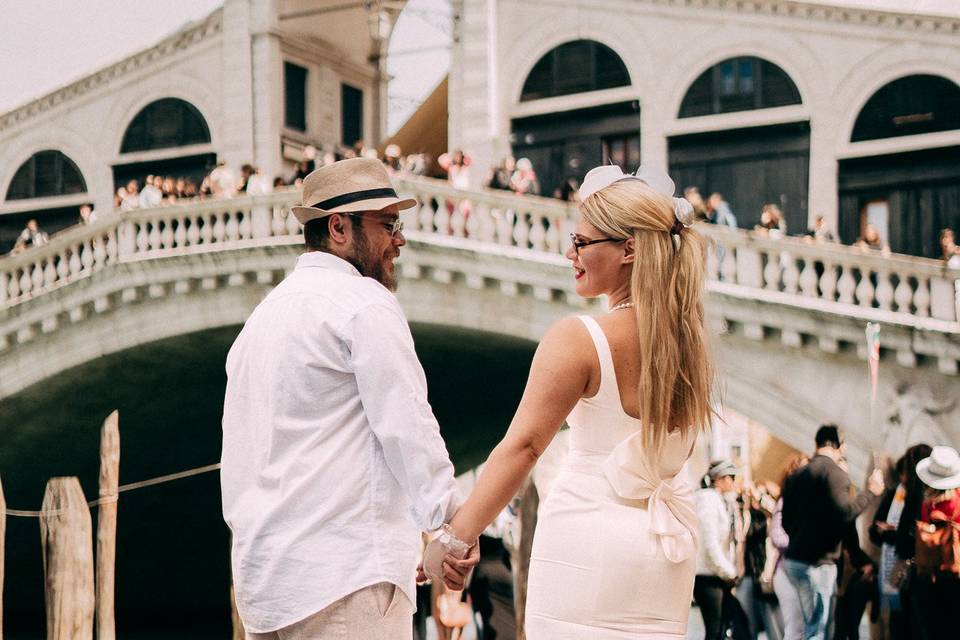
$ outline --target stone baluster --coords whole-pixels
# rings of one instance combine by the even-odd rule
[[[782,275],[784,286],[784,291],[791,294],[797,294],[799,290],[800,271],[797,266],[796,261],[792,256],[786,253],[783,253],[778,255],[778,260],[782,265]],[[773,258],[771,253],[771,260]]]
[[[894,289],[891,282],[890,273],[884,270],[877,273],[877,284],[875,294],[876,299],[880,309],[887,311],[891,310],[894,300]]]
[[[503,245],[512,245],[512,236],[513,226],[512,222],[517,213],[510,209],[495,210],[496,219],[495,223],[496,229],[496,243]]]
[[[302,228],[296,217],[291,210],[288,209],[285,223],[286,227],[287,235],[295,236],[302,233]]]
[[[747,286],[756,288],[760,288],[764,285],[762,281],[763,275],[761,267],[761,255],[756,249],[745,247],[740,247],[736,252],[736,273],[737,283]]]
[[[260,239],[270,237],[271,231],[272,211],[270,207],[264,206],[255,206],[251,212],[251,228],[250,233],[252,238]]]
[[[545,243],[546,251],[553,254],[561,253],[565,250],[563,249],[562,222],[562,218],[556,217],[547,219],[549,226],[546,230],[545,235]]]
[[[720,266],[721,276],[724,281],[728,283],[737,283],[737,262],[736,255],[738,250],[735,246],[730,246],[725,248]]]
[[[8,288],[10,279],[8,273],[4,272],[0,272],[0,306],[3,306],[6,302],[9,296]]]
[[[449,220],[450,230],[453,236],[462,238],[466,236],[466,217],[470,207],[470,203],[465,200],[460,200],[455,202]]]
[[[920,317],[929,317],[931,300],[929,279],[921,276],[917,281],[917,287],[913,297],[913,303],[915,307],[915,314]]]
[[[137,229],[136,238],[136,253],[142,253],[148,251],[150,247],[148,229],[148,223],[144,221],[136,225]]]
[[[121,223],[119,230],[118,243],[119,256],[125,256],[133,254],[136,250],[137,240],[137,235],[134,224],[128,221]]]
[[[252,218],[253,214],[253,209],[232,213],[230,217],[238,219],[238,235],[239,239],[248,239],[252,238],[253,230]]]
[[[483,242],[493,242],[495,238],[496,229],[494,216],[489,205],[480,203],[477,207],[477,209],[474,215],[477,221],[478,228],[474,237]]]
[[[67,251],[63,251],[58,256],[56,268],[57,270],[58,280],[66,280],[70,275],[69,257]]]
[[[97,269],[101,269],[105,266],[107,259],[107,255],[106,244],[102,236],[98,236],[93,239],[93,252],[94,264]]]
[[[819,296],[818,285],[818,277],[816,271],[816,261],[811,258],[803,258],[804,266],[800,274],[799,282],[802,294],[807,297],[813,297],[815,298]]]
[[[213,223],[209,214],[201,214],[198,219],[200,230],[199,228],[200,242],[205,245],[210,245],[213,241]]]
[[[898,274],[899,281],[894,292],[894,300],[897,307],[897,311],[904,313],[911,313],[914,293],[913,289],[910,283],[910,277],[902,273]]]
[[[82,270],[82,265],[80,257],[80,245],[75,245],[70,248],[69,269],[71,277],[80,274]]]
[[[32,292],[37,294],[42,292],[44,283],[44,266],[42,261],[38,261],[33,264],[31,270],[31,278]]]
[[[50,256],[45,262],[43,274],[44,275],[43,282],[43,288],[48,289],[52,287],[56,284],[58,277],[55,264],[56,256]]]
[[[857,302],[861,307],[872,307],[874,300],[874,287],[871,280],[871,272],[863,268],[860,273],[860,278],[855,291]]]
[[[856,281],[853,274],[854,268],[850,263],[841,265],[842,272],[837,284],[838,298],[839,302],[846,304],[854,304],[854,296],[856,288]]]
[[[227,241],[236,241],[240,239],[240,232],[239,213],[234,211],[229,213],[224,212],[221,217],[226,220],[224,228],[224,234]]]
[[[538,214],[531,214],[532,220],[529,237],[529,241],[533,250],[538,251],[546,251],[546,231],[544,223],[545,221],[542,215]]]
[[[819,280],[819,285],[822,299],[833,302],[836,298],[837,286],[837,265],[831,262],[827,261],[823,263],[823,272]]]
[[[110,263],[116,263],[118,256],[118,232],[117,228],[110,228],[108,232],[106,244],[107,261]]]
[[[277,206],[273,208],[271,224],[271,232],[274,237],[279,237],[287,234],[286,230],[286,226],[284,212],[284,208]],[[292,212],[288,214],[292,216]]]
[[[88,271],[92,269],[94,262],[93,250],[88,240],[82,242],[80,254],[80,259],[83,271]]]
[[[21,295],[20,279],[17,275],[16,270],[10,274],[7,289],[10,299],[15,299]]]
[[[433,231],[442,236],[450,235],[451,214],[449,208],[452,201],[455,210],[459,203],[450,200],[439,203],[437,210],[434,215],[434,219],[433,224],[428,226],[425,231],[429,232]]]
[[[480,213],[480,209],[483,205],[478,203],[473,206],[469,215],[466,220],[465,229],[466,236],[472,239],[476,240],[481,226]]]
[[[782,274],[782,268],[779,254],[775,252],[766,253],[766,263],[763,270],[764,282],[764,288],[773,291],[780,291]]]
[[[162,219],[162,223],[163,227],[160,236],[160,243],[163,249],[168,250],[174,248],[174,236],[175,236],[173,227],[174,221],[173,216]]]
[[[418,213],[419,223],[417,229],[425,233],[434,233],[434,218],[435,212],[432,206],[432,198],[428,197],[423,200]],[[439,202],[439,207],[444,208],[443,204]]]
[[[149,250],[154,251],[162,249],[161,238],[161,233],[160,228],[162,223],[161,219],[158,217],[152,220],[148,223],[150,228],[148,235]]]
[[[176,228],[173,235],[174,247],[182,248],[187,246],[187,222],[188,218],[184,215],[179,215],[176,219]]]
[[[518,213],[513,231],[513,240],[516,246],[524,249],[528,249],[529,243],[530,231],[531,227],[530,222],[530,214],[526,213]]]
[[[706,279],[710,281],[717,281],[719,278],[719,263],[717,246],[713,243],[709,243],[707,251],[706,264]]]
[[[21,295],[29,294],[32,290],[32,286],[31,269],[29,265],[23,268],[19,281],[19,288]]]
[[[224,218],[226,214],[222,211],[218,211],[213,214],[214,218],[213,231],[213,241],[217,243],[224,242],[227,234],[226,229],[226,224]]]
[[[931,298],[930,307],[931,310],[930,315],[934,318],[942,320],[953,321],[958,319],[956,310],[957,302],[957,296],[955,286],[955,277],[931,277],[930,284],[930,294]]]

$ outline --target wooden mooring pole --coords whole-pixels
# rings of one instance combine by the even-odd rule
[[[45,593],[47,624],[47,640],[92,640],[95,600],[91,515],[77,477],[55,477],[48,481],[42,504],[43,514],[40,518],[41,541],[45,579]]]
[[[116,532],[117,523],[120,447],[118,411],[114,411],[104,421],[101,432],[99,494],[100,502],[98,516],[96,566],[96,623],[98,640],[115,640],[115,578]]]
[[[0,640],[3,638],[3,597],[4,573],[5,530],[6,518],[6,504],[2,486],[2,482],[0,482]]]

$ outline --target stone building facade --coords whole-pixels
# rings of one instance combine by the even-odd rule
[[[450,148],[464,148],[474,159],[472,180],[478,184],[485,170],[508,153],[529,155],[540,172],[546,196],[563,177],[578,177],[592,165],[612,161],[669,168],[681,186],[696,185],[703,191],[723,191],[745,227],[756,223],[762,203],[771,202],[784,208],[790,233],[800,233],[820,215],[847,242],[853,242],[868,222],[877,226],[896,251],[933,256],[940,227],[960,227],[960,27],[960,9],[951,15],[909,14],[791,0],[453,0],[459,20],[450,77]]]
[[[92,203],[98,210],[112,210],[115,190],[129,178],[155,173],[175,176],[203,174],[221,160],[237,170],[246,162],[258,166],[265,176],[288,176],[306,144],[321,148],[354,144],[343,136],[354,136],[368,145],[378,144],[385,128],[386,98],[385,50],[390,31],[403,3],[393,3],[386,10],[378,3],[346,5],[332,0],[225,0],[225,5],[160,42],[0,116],[0,252],[7,251],[28,218],[37,218],[48,233],[75,223],[81,203]]]

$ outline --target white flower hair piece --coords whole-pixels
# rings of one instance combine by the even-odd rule
[[[657,192],[672,198],[674,207],[674,212],[677,223],[672,227],[671,232],[675,246],[679,251],[680,235],[683,228],[691,227],[695,221],[695,212],[691,203],[684,198],[674,197],[675,189],[675,183],[666,172],[655,168],[641,166],[634,174],[625,174],[618,165],[603,165],[590,170],[586,175],[580,188],[579,193],[581,200],[585,200],[591,195],[613,183],[628,180],[638,180],[645,183]]]

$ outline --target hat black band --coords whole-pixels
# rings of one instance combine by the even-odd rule
[[[396,191],[392,188],[378,188],[352,192],[331,198],[318,203],[312,206],[317,208],[326,210],[331,208],[348,204],[363,200],[387,197],[398,198]]]

